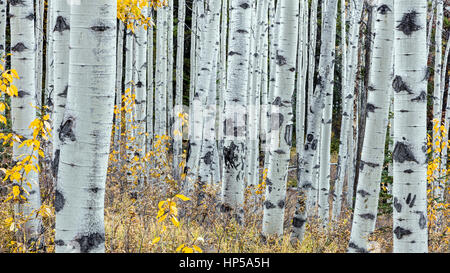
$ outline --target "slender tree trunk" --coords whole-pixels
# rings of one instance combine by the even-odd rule
[[[267,53],[264,54],[264,39],[267,39],[267,32],[268,7],[269,1],[263,1],[261,2],[257,2],[255,24],[254,28],[257,30],[253,33],[254,44],[253,45],[253,52],[250,56],[254,59],[253,66],[253,73],[251,76],[251,85],[249,89],[249,98],[250,106],[249,111],[248,134],[249,144],[248,151],[249,151],[247,171],[247,185],[251,185],[255,186],[259,184],[259,151],[260,113],[262,108],[260,104],[261,100],[262,89],[264,89],[263,84],[267,85],[267,81],[263,81],[264,62],[267,62]]]
[[[43,75],[42,77],[43,69],[43,58],[44,36],[44,1],[35,1],[35,28],[36,50],[36,68],[35,72],[36,74],[35,78],[36,82],[36,106],[41,107],[43,106],[43,96],[42,92],[43,88]]]
[[[324,81],[325,102],[325,106],[322,118],[322,123],[320,147],[319,179],[318,192],[318,214],[324,226],[328,225],[329,217],[329,199],[330,177],[330,165],[331,139],[332,119],[334,80],[334,59],[329,71],[327,72],[331,74],[331,81]],[[331,27],[331,31],[328,33],[323,31],[322,35],[331,35],[330,43],[335,46],[336,34],[336,11],[334,11],[334,17],[330,18],[329,23]],[[334,58],[335,47],[332,47],[333,57]],[[335,6],[329,8],[337,9],[337,0]],[[334,5],[331,1],[329,5]]]
[[[350,106],[347,99],[346,95],[352,96],[351,92],[347,88],[346,84],[347,70],[347,46],[346,15],[346,11],[345,0],[340,0],[341,26],[341,50],[342,62],[341,83],[342,105],[342,122],[349,114]],[[345,175],[345,168],[341,165],[342,157],[347,156],[345,147],[347,146],[345,141],[340,144],[337,166],[337,173],[335,179],[333,195],[332,220],[336,221],[339,219],[342,206],[343,194],[343,186]],[[340,136],[340,140],[344,140],[343,135],[349,133],[345,130],[346,128],[341,121]]]
[[[183,148],[182,145],[183,135],[182,118],[178,115],[183,114],[183,89],[184,47],[185,25],[185,0],[178,0],[178,15],[177,38],[176,72],[176,93],[175,97],[174,122],[174,133],[173,131],[174,139],[173,149],[174,153],[173,160],[174,178],[179,179],[181,175],[179,166],[182,161]]]
[[[274,99],[272,103],[271,112],[270,142],[269,153],[270,155],[267,179],[267,188],[264,205],[263,226],[263,234],[268,235],[274,234],[283,235],[283,230],[287,176],[290,158],[290,149],[292,144],[293,122],[292,98],[295,86],[296,61],[298,42],[298,31],[299,5],[296,1],[284,0],[279,0],[277,9],[280,13],[280,20],[276,22],[279,26],[278,42],[278,46],[276,54],[276,65]]]
[[[153,147],[154,129],[154,25],[147,29],[147,41],[148,39],[147,48],[147,89],[146,124],[146,131],[147,135],[146,146],[147,144],[146,150],[147,152],[151,151]],[[148,14],[153,20],[153,12],[152,8],[148,8]]]
[[[426,139],[426,98],[427,82],[426,73],[427,69],[426,42],[426,14],[427,0],[397,0],[394,4],[395,29],[394,34],[395,65],[393,87],[395,92],[394,97],[394,150],[393,154],[394,166],[394,183],[393,187],[394,205],[393,224],[394,252],[428,252],[427,217],[427,199],[426,192],[427,188]]]
[[[222,0],[221,25],[220,50],[220,56],[219,77],[219,91],[218,97],[219,97],[217,121],[218,125],[218,151],[223,151],[223,143],[224,125],[222,121],[224,113],[224,90],[226,90],[227,70],[227,59],[228,49],[227,45],[228,29],[228,0]],[[223,174],[222,175],[224,161],[223,157],[223,153],[219,152],[218,154],[219,160],[220,176],[220,180],[222,180]]]
[[[159,136],[167,134],[167,64],[167,7],[162,7],[157,9],[156,42],[156,64],[155,87],[155,135],[159,135]]]
[[[34,9],[33,0],[25,0],[21,1],[10,1],[10,7],[9,14],[10,18],[11,60],[11,67],[19,72],[20,79],[17,79],[14,83],[18,90],[18,95],[11,98],[12,131],[26,139],[31,139],[33,131],[29,127],[31,122],[36,119],[36,109],[30,105],[35,105],[36,80],[35,79],[35,62],[36,52],[34,20],[30,20],[30,15],[35,16]],[[25,218],[29,216],[41,206],[38,172],[31,171],[27,174],[22,175],[23,187],[29,194],[26,198],[28,203],[15,206],[15,213],[22,213]],[[31,217],[25,224],[26,239],[36,239],[40,231],[40,220],[36,217]],[[20,143],[14,142],[13,151],[13,160],[19,160],[20,155],[30,155],[33,151],[25,145],[19,148]],[[35,159],[33,164],[37,164],[37,159]],[[37,157],[39,155],[33,154]]]
[[[1,1],[0,2],[0,65],[3,66],[3,69],[6,69],[6,58],[6,37],[7,17],[7,2],[3,0]],[[4,95],[2,94],[0,98],[1,101],[4,101],[5,99]],[[4,115],[4,111],[1,111],[0,114]]]
[[[200,125],[197,130],[202,130],[201,150],[198,165],[199,165],[198,178],[199,186],[210,184],[215,172],[218,168],[218,162],[214,156],[214,152],[217,148],[216,143],[215,123],[216,119],[216,102],[217,62],[219,54],[220,44],[220,16],[221,4],[220,0],[211,0],[208,4],[208,9],[205,9],[205,15],[206,21],[202,23],[206,28],[200,41],[201,45],[198,72],[198,79],[196,93],[200,95],[202,110],[196,112],[202,120]]]
[[[298,166],[300,166],[301,153],[304,142],[305,127],[306,105],[307,98],[306,97],[306,77],[308,70],[308,47],[307,43],[308,39],[308,4],[305,0],[300,1],[299,16],[300,20],[298,20],[299,26],[298,25],[299,32],[298,42],[299,44],[297,54],[297,83],[296,106],[296,157]]]
[[[433,129],[433,160],[437,160],[441,161],[441,137],[442,111],[443,98],[441,78],[442,56],[442,35],[443,13],[443,0],[436,0],[436,13],[435,36],[435,50],[434,75],[433,80],[434,84],[433,103],[433,119],[439,120],[438,121],[437,131]],[[433,175],[436,178],[433,182],[433,197],[441,199],[443,198],[444,189],[440,185],[441,179],[439,179],[440,171],[439,167],[434,170]],[[440,166],[442,162],[438,162],[438,166]]]
[[[186,173],[185,190],[186,194],[190,195],[197,181],[199,173],[199,169],[203,136],[203,115],[207,112],[205,111],[207,94],[210,84],[210,77],[212,74],[212,60],[214,59],[210,50],[212,50],[214,32],[207,32],[212,29],[208,27],[207,20],[205,12],[203,0],[196,0],[195,9],[196,7],[196,29],[195,60],[195,73],[190,80],[195,82],[191,100],[190,129],[188,158],[186,160]]]
[[[3,1],[0,1],[0,53],[1,59],[4,59],[5,55],[6,47],[6,37],[7,17],[7,3],[5,0],[1,0]],[[5,67],[5,62],[1,61],[0,64]]]
[[[346,89],[350,91],[345,97],[348,101],[350,111],[348,112],[350,116],[344,118],[342,125],[348,133],[348,135],[344,134],[341,136],[341,143],[346,143],[347,147],[342,146],[343,151],[342,152],[346,154],[342,158],[342,167],[341,174],[347,176],[347,182],[346,201],[348,207],[352,208],[353,204],[355,168],[355,148],[356,148],[354,136],[355,128],[356,124],[354,122],[355,114],[354,105],[356,93],[355,92],[355,88],[357,80],[358,62],[358,47],[360,35],[361,16],[363,8],[363,1],[351,1],[351,5],[352,14],[349,35],[349,45],[347,55],[349,59],[347,63],[348,67],[347,72],[347,80]],[[342,183],[345,180],[341,180]],[[347,139],[343,138],[342,137],[346,137]]]
[[[441,73],[441,94],[444,95],[445,86],[448,60],[450,51],[450,46],[448,42],[450,41],[450,31],[447,38],[447,45],[445,51],[444,58],[444,62],[442,66]],[[447,165],[448,161],[448,149],[447,145],[443,145],[441,158],[442,158],[441,168],[439,177],[442,177],[447,175],[448,171]],[[444,128],[449,128],[449,123],[448,119],[450,115],[449,111],[448,110],[450,106],[450,101],[447,96],[447,101],[446,110],[442,118],[444,121]],[[448,143],[449,138],[448,135],[448,130],[447,132],[442,139],[443,143]],[[448,181],[448,178],[445,178],[445,181]]]
[[[121,129],[122,113],[121,109],[122,105],[122,91],[124,66],[123,65],[125,49],[124,45],[125,43],[124,36],[125,38],[125,26],[122,21],[118,20],[117,22],[118,26],[117,41],[117,51],[116,74],[116,86],[115,104],[118,108],[119,111],[115,113],[114,126],[114,150],[119,151],[120,147]]]
[[[304,147],[302,163],[302,175],[298,184],[299,198],[292,224],[292,229],[291,238],[302,241],[304,234],[306,220],[307,222],[308,209],[305,202],[307,198],[311,198],[310,194],[312,186],[313,162],[315,152],[318,147],[318,142],[320,127],[319,121],[322,116],[322,110],[324,106],[324,99],[326,95],[327,86],[333,81],[334,76],[332,72],[334,68],[334,56],[335,47],[333,34],[335,30],[335,21],[337,10],[337,0],[328,0],[327,7],[323,21],[323,29],[321,37],[322,41],[321,44],[319,68],[318,81],[314,95],[314,100],[310,107],[309,112],[311,116],[308,121],[306,140]]]
[[[267,123],[267,133],[262,142],[264,146],[265,155],[264,160],[264,169],[267,169],[268,167],[270,157],[268,151],[269,153],[270,141],[270,131],[271,123],[270,125],[271,104],[274,98],[273,95],[275,87],[275,78],[276,58],[276,54],[278,38],[278,26],[276,22],[279,22],[279,13],[276,8],[275,0],[270,2],[269,11],[269,76],[269,84],[267,98],[266,97],[267,104],[264,109]]]
[[[232,0],[230,9],[228,62],[227,81],[227,88],[224,95],[224,143],[223,148],[224,164],[222,190],[222,211],[232,211],[237,217],[238,221],[242,220],[244,193],[244,176],[246,144],[246,131],[247,97],[248,63],[249,57],[251,13],[250,4],[250,0]]]
[[[136,126],[138,126],[136,133],[136,155],[143,156],[146,152],[145,134],[146,130],[146,124],[147,90],[147,55],[148,49],[147,30],[143,26],[139,26],[135,31],[136,38],[135,43],[136,47],[136,57],[135,72],[137,77],[135,81],[136,87]],[[147,7],[143,7],[142,10],[143,14],[148,14]]]
[[[432,0],[431,10],[429,12],[428,9],[427,7],[427,21],[428,25],[427,30],[427,51],[426,53],[428,59],[431,45],[432,32],[434,24],[436,7],[436,3],[440,0]],[[430,17],[429,21],[428,19],[428,13],[429,13]]]
[[[53,115],[55,105],[54,104],[55,96],[54,87],[54,51],[53,46],[54,42],[53,31],[52,27],[54,24],[54,0],[48,0],[47,9],[47,19],[46,26],[47,24],[46,41],[46,55],[45,84],[45,88],[46,104],[49,108],[50,112],[50,118],[53,132],[57,126],[55,126]],[[53,159],[53,147],[51,147],[51,153]],[[52,140],[52,146],[54,145]]]
[[[375,27],[373,35],[374,39],[373,56],[371,62],[371,66],[368,90],[366,128],[361,158],[360,170],[356,196],[355,211],[353,217],[352,231],[348,251],[351,252],[368,252],[368,236],[374,231],[377,215],[381,176],[384,160],[385,143],[390,101],[393,60],[391,51],[385,49],[393,47],[393,29],[394,25],[393,4],[394,0],[382,0],[374,7],[376,10]]]
[[[55,70],[54,75],[54,105],[53,120],[55,128],[59,128],[62,123],[66,104],[66,100],[68,92],[69,57],[70,27],[70,5],[65,1],[55,1],[54,6],[54,24],[51,25],[53,34],[53,44],[54,66]],[[57,168],[59,163],[60,151],[60,139],[58,135],[58,129],[53,134],[53,174],[56,180],[57,176]]]
[[[173,13],[174,7],[174,0],[168,2],[167,11],[166,16],[167,14],[167,29],[166,27],[167,35],[167,47],[166,45],[167,53],[167,76],[166,81],[167,89],[166,87],[167,97],[167,135],[173,138],[173,124],[175,119],[174,112],[174,105],[173,82],[173,76],[174,54],[174,47],[173,43],[174,29],[173,25],[174,25]]]
[[[55,203],[56,219],[56,236],[55,240],[56,252],[80,252],[84,253],[105,251],[104,208],[104,197],[112,123],[115,89],[116,41],[117,36],[116,25],[117,9],[115,1],[103,0],[92,1],[88,0],[80,0],[79,5],[71,5],[71,14],[69,84],[69,89],[64,119],[58,135],[61,140],[61,154]]]

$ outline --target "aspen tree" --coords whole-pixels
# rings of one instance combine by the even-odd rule
[[[394,167],[394,180],[393,189],[394,209],[393,220],[394,252],[428,252],[427,217],[427,198],[426,194],[427,184],[426,141],[426,104],[427,76],[426,35],[426,14],[427,0],[395,0],[394,5],[394,18],[395,22],[394,37],[394,48],[395,52],[394,65],[394,78],[393,82],[394,94],[394,149],[393,153]]]
[[[306,203],[307,198],[311,198],[311,193],[314,156],[319,144],[320,120],[324,103],[326,88],[333,80],[333,76],[334,62],[334,51],[335,47],[333,34],[335,27],[335,21],[337,10],[337,0],[329,0],[327,3],[327,8],[322,22],[323,24],[321,39],[321,43],[319,67],[318,82],[313,96],[314,100],[309,107],[308,111],[311,116],[308,120],[308,126],[303,153],[302,164],[302,175],[298,184],[299,198],[293,220],[292,227],[291,239],[302,241],[303,239],[308,212],[308,207]]]
[[[278,23],[279,31],[277,44],[275,82],[274,99],[271,104],[269,162],[267,180],[267,186],[264,205],[263,228],[263,234],[268,235],[274,234],[283,235],[283,229],[287,176],[290,157],[290,149],[292,144],[293,122],[292,96],[294,91],[295,85],[296,62],[298,42],[299,3],[287,0],[279,0],[277,9],[280,14]]]
[[[10,7],[9,14],[10,18],[11,42],[11,67],[20,72],[20,79],[15,80],[15,85],[18,90],[18,95],[11,98],[11,106],[12,130],[24,139],[31,139],[33,131],[29,126],[36,118],[36,109],[31,105],[36,106],[35,94],[36,90],[35,69],[36,52],[34,14],[35,16],[33,0],[23,0],[21,1],[9,1]],[[24,188],[30,194],[26,196],[27,202],[15,207],[15,213],[21,213],[27,217],[40,208],[41,202],[40,197],[39,178],[37,172],[31,171],[27,174],[23,174]],[[36,239],[40,231],[40,220],[36,217],[32,217],[25,224],[26,239]],[[19,149],[20,143],[14,141],[12,158],[17,161],[21,155],[30,155],[32,151],[27,145],[23,145]]]
[[[360,172],[357,187],[355,209],[353,217],[352,231],[348,251],[351,252],[368,252],[368,237],[375,229],[379,196],[381,175],[384,161],[385,140],[388,121],[392,76],[393,54],[385,48],[392,48],[393,44],[393,26],[394,28],[393,0],[380,0],[375,7],[376,13],[374,31],[374,43],[369,82],[367,105],[367,112],[365,136],[362,150]]]
[[[322,116],[321,129],[320,152],[319,175],[318,188],[318,215],[321,220],[323,225],[326,226],[329,219],[329,204],[330,172],[330,158],[332,114],[333,103],[334,83],[334,78],[329,81],[323,81],[325,94],[324,101],[325,105]],[[329,15],[334,17],[329,18],[330,29],[329,33],[324,30],[323,35],[330,35],[330,43],[335,46],[336,34],[336,19],[337,13],[335,10],[334,13]],[[332,60],[332,64],[329,71],[326,73],[330,73],[332,78],[334,75],[334,60]],[[335,53],[335,48],[333,45],[332,50],[332,56],[334,59]],[[333,5],[333,3],[327,1],[327,4]],[[337,2],[335,7],[332,8],[337,9]]]
[[[108,162],[113,115],[113,110],[115,91],[115,79],[117,24],[117,2],[106,0],[81,0],[76,3],[72,2],[70,20],[71,24],[70,39],[69,88],[65,115],[58,134],[61,141],[61,152],[59,166],[57,189],[55,196],[56,226],[56,236],[55,240],[56,252],[79,252],[84,253],[105,251],[104,206],[105,186]]]
[[[199,161],[198,181],[200,186],[211,183],[215,170],[218,170],[218,162],[215,156],[215,150],[217,150],[216,141],[215,123],[216,117],[216,102],[217,62],[219,54],[220,44],[220,16],[221,4],[220,0],[211,0],[208,4],[208,9],[205,9],[205,21],[201,23],[205,28],[202,36],[200,40],[201,46],[198,71],[198,79],[196,91],[196,95],[200,95],[202,110],[196,113],[200,114],[201,119],[201,127],[199,126],[198,130],[202,130],[202,137]]]
[[[443,9],[443,0],[436,0],[436,12],[435,35],[434,74],[433,81],[434,85],[433,100],[433,119],[438,120],[438,125],[437,130],[433,130],[433,136],[432,140],[433,146],[433,159],[440,158],[441,153],[440,144],[442,140],[440,137],[441,135],[441,131],[440,127],[442,122],[443,90],[441,86],[442,50]],[[433,185],[433,195],[437,198],[442,199],[443,195],[443,190],[440,185],[440,179],[434,179]],[[438,178],[440,173],[439,170],[441,168],[435,168],[433,175]],[[445,80],[444,83],[445,86]]]
[[[61,126],[64,114],[68,92],[69,57],[70,24],[70,4],[66,1],[55,1],[53,9],[54,13],[54,24],[51,26],[53,34],[54,75],[54,99],[53,118],[54,128],[56,128],[56,133],[53,134],[53,167],[54,177],[57,178],[57,167],[59,163],[60,151],[60,139],[58,135],[58,128]]]
[[[248,67],[250,40],[251,8],[250,10],[250,0],[231,0],[230,5],[229,38],[227,81],[227,86],[224,96],[224,114],[223,118],[224,125],[223,157],[224,159],[223,169],[222,188],[222,211],[228,211],[232,210],[237,217],[238,221],[242,220],[244,193],[244,180],[245,160],[246,138],[245,134],[246,130],[247,94]]]
[[[173,148],[174,154],[173,161],[174,177],[179,179],[181,175],[179,166],[182,160],[182,156],[183,150],[182,143],[183,145],[182,139],[183,135],[182,120],[178,115],[183,114],[183,85],[184,51],[185,25],[185,12],[186,14],[185,5],[185,0],[178,0],[178,15],[177,36],[176,71],[176,93],[175,97],[174,120],[174,128],[173,132],[174,140]]]
[[[341,80],[341,92],[343,96],[345,92],[348,92],[346,85],[347,67],[347,34],[346,27],[347,29],[346,17],[347,19],[345,0],[340,0],[341,30],[341,46],[342,63]],[[334,185],[333,198],[332,220],[334,221],[338,220],[340,215],[343,196],[342,197],[343,189],[343,180],[345,173],[342,174],[343,176],[340,178],[343,166],[341,164],[341,156],[344,156],[345,149],[340,148],[338,157],[337,172]],[[342,99],[342,116],[349,114],[346,112],[349,108],[347,99]],[[347,129],[341,124],[340,136],[347,133],[343,130]]]

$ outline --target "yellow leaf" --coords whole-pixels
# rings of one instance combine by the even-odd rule
[[[13,186],[12,193],[13,191],[14,198],[15,198],[20,194],[20,190],[19,186]]]
[[[152,244],[155,244],[160,241],[160,237],[157,237],[152,240]]]
[[[177,217],[172,217],[171,220],[173,224],[177,227],[179,227],[179,221],[175,218]]]
[[[177,197],[184,201],[187,201],[191,199],[181,194],[177,194],[177,195],[174,196]]]
[[[11,69],[10,71],[16,79],[20,79],[20,77],[18,75],[17,71],[15,69]]]
[[[184,246],[184,244],[181,244],[176,250],[177,252],[181,250]]]
[[[198,246],[194,245],[192,246],[197,252],[202,253],[201,247],[200,249]]]
[[[21,177],[21,174],[18,172],[14,172],[11,176],[11,180],[13,180],[20,181]],[[13,189],[14,192],[14,187],[17,187],[18,189],[18,186],[14,186]]]
[[[185,249],[184,247],[182,252],[185,253],[193,253],[193,249],[189,247],[185,247]]]

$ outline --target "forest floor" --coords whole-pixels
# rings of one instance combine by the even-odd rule
[[[285,234],[277,238],[264,238],[261,234],[263,210],[263,194],[255,193],[254,189],[247,189],[244,207],[244,222],[240,225],[231,217],[220,211],[218,189],[213,187],[206,187],[204,197],[201,202],[195,198],[187,202],[176,199],[172,199],[177,205],[178,212],[183,212],[183,217],[176,217],[181,223],[177,226],[167,218],[159,224],[157,220],[158,206],[160,201],[165,199],[160,190],[150,187],[141,192],[138,197],[125,194],[121,195],[112,175],[107,192],[105,206],[106,242],[107,252],[181,252],[185,246],[194,250],[193,246],[199,247],[203,252],[214,253],[259,253],[263,252],[276,253],[344,253],[347,249],[351,228],[351,209],[344,203],[344,209],[338,222],[331,223],[325,228],[317,219],[312,219],[307,223],[305,236],[301,245],[290,241],[290,230],[297,200],[295,187],[296,183],[295,170],[289,172],[284,225]],[[372,252],[392,252],[392,214],[379,214],[377,220],[376,230],[370,238]],[[429,247],[429,252],[450,252],[448,241],[450,236],[444,232],[437,232],[430,230]],[[336,176],[336,165],[331,166],[331,177]],[[332,162],[337,162],[337,156],[332,156]],[[291,160],[290,166],[295,166],[295,160]]]
[[[249,187],[246,192],[243,223],[239,225],[234,218],[220,211],[218,189],[210,186],[204,188],[204,198],[200,201],[194,197],[187,201],[177,198],[167,199],[167,196],[173,196],[178,192],[172,183],[166,191],[161,187],[149,185],[142,187],[138,191],[131,186],[122,184],[126,179],[126,173],[110,167],[105,197],[105,237],[106,253],[170,253],[186,251],[215,253],[346,253],[351,229],[351,210],[344,204],[344,209],[338,222],[330,223],[326,228],[316,219],[311,219],[306,225],[306,232],[302,244],[290,241],[290,230],[296,204],[295,171],[290,171],[286,203],[284,226],[285,235],[278,237],[266,238],[261,235],[263,208],[263,194]],[[0,252],[26,252],[19,249],[14,230],[11,226],[11,215],[13,215],[13,204],[0,201]],[[392,252],[392,214],[380,214],[377,219],[376,230],[370,238],[372,252]],[[55,217],[52,196],[43,199],[52,212],[43,218],[45,245],[39,252],[54,252]],[[449,253],[449,234],[444,231],[438,232],[430,229],[429,236],[429,252]],[[334,164],[331,168],[331,178],[337,172]],[[165,219],[161,215],[168,215]],[[295,160],[290,164],[294,166]]]

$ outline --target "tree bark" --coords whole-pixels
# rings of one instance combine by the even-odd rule
[[[115,89],[116,43],[117,34],[116,29],[117,5],[116,1],[102,0],[93,1],[89,0],[80,0],[79,5],[71,5],[70,59],[69,70],[69,89],[64,119],[58,135],[61,139],[61,151],[57,187],[55,200],[56,222],[56,236],[55,240],[56,252],[75,252],[88,253],[105,251],[104,208],[104,197],[112,124]]]
[[[392,48],[393,44],[393,29],[394,25],[393,4],[394,0],[382,0],[372,7],[376,10],[374,32],[372,36],[374,40],[373,55],[371,61],[371,68],[369,78],[368,97],[366,111],[366,128],[361,158],[359,177],[357,185],[355,209],[353,219],[351,236],[348,251],[351,252],[368,252],[368,237],[374,231],[377,215],[381,176],[384,162],[384,157],[386,133],[388,122],[393,65],[393,54],[386,48]]]
[[[395,92],[394,97],[394,150],[393,154],[394,166],[394,183],[393,187],[394,207],[393,220],[394,252],[428,252],[427,215],[427,194],[426,131],[426,101],[427,79],[426,32],[426,14],[427,0],[397,0],[394,4],[394,16],[395,20],[394,43],[395,56],[394,63],[394,76],[393,87]]]

